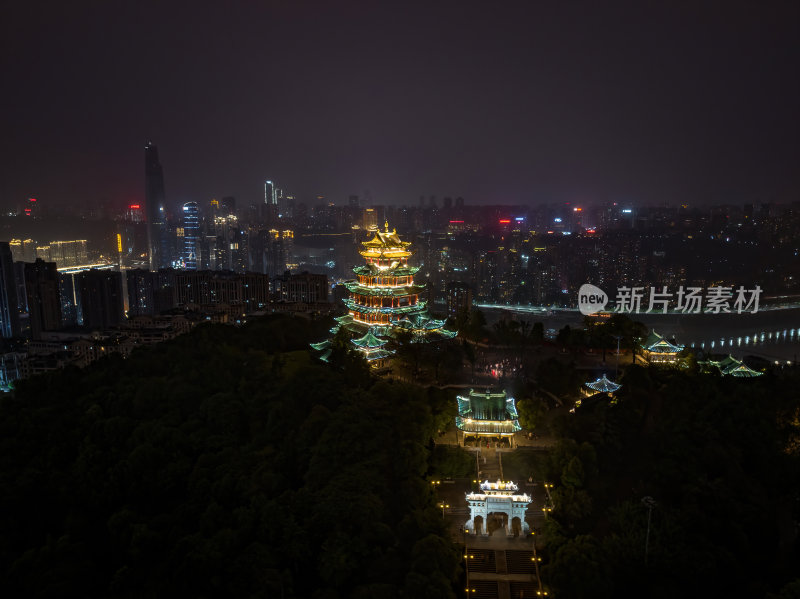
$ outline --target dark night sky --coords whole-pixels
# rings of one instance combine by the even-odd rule
[[[158,144],[170,203],[235,194],[242,203],[259,199],[262,179],[271,178],[303,199],[320,193],[341,203],[348,194],[370,191],[375,203],[417,203],[419,195],[464,196],[468,203],[533,203],[549,201],[729,202],[794,200],[799,198],[800,12],[797,2],[519,2],[156,2],[6,2],[2,12],[2,109],[0,205],[13,206],[30,195],[54,203],[106,199],[119,204],[143,199],[143,147],[148,137]]]

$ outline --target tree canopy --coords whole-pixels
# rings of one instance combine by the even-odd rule
[[[555,483],[553,518],[548,522],[545,577],[561,596],[612,597],[634,589],[636,596],[660,597],[691,596],[765,596],[800,576],[800,555],[796,525],[800,517],[800,444],[800,400],[795,391],[800,381],[800,371],[775,372],[758,379],[728,379],[682,371],[644,368],[634,365],[627,368],[615,404],[603,395],[588,399],[566,421],[563,441],[551,452],[547,477]]]
[[[287,317],[269,317],[239,328],[208,324],[170,342],[136,351],[127,359],[104,358],[83,371],[74,368],[24,381],[13,395],[0,398],[0,589],[5,597],[161,597],[385,597],[452,596],[459,563],[457,550],[445,539],[442,520],[426,478],[429,442],[437,426],[428,399],[420,389],[391,382],[376,382],[356,367],[336,368],[313,363],[304,347],[315,336],[317,324]]]

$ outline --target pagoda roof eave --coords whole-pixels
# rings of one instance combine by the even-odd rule
[[[716,367],[723,376],[728,375],[738,378],[750,378],[763,375],[763,373],[750,368],[743,361],[736,358],[730,354],[721,360],[715,360],[711,359],[706,361],[698,362],[698,364],[707,367]]]
[[[763,372],[759,372],[752,369],[743,364],[724,373],[724,374],[739,378],[749,378],[761,376],[763,375]]]
[[[368,351],[363,350],[360,352],[364,354],[365,359],[369,362],[390,357],[395,353],[385,349],[376,349]]]
[[[643,349],[652,353],[678,353],[684,349],[684,345],[677,345],[668,341],[655,331],[651,331],[646,340],[642,344]]]
[[[395,229],[390,232],[388,229],[388,223],[385,224],[385,231],[377,230],[373,238],[367,241],[362,242],[362,245],[368,248],[405,248],[411,245],[411,242],[405,242],[400,239]]]
[[[372,330],[370,327],[365,335],[358,339],[351,340],[351,343],[357,347],[362,348],[378,348],[384,346],[387,342],[387,340],[380,339],[374,335]]]

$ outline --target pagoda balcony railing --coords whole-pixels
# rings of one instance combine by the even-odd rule
[[[360,304],[349,298],[344,300],[344,304],[350,309],[360,313],[373,313],[396,314],[405,314],[417,312],[423,310],[427,304],[427,300],[420,300],[417,304],[405,306],[386,307],[378,306],[374,307]]]
[[[411,295],[416,295],[420,293],[425,289],[424,285],[413,285],[415,284],[401,286],[371,287],[352,281],[348,281],[343,284],[352,293],[369,296],[401,297]]]
[[[395,276],[399,277],[404,276],[410,276],[416,274],[420,269],[420,267],[416,266],[399,265],[393,269],[381,270],[364,265],[355,267],[352,269],[355,274],[365,276],[377,276],[379,272],[388,276]]]
[[[458,429],[468,433],[484,433],[509,434],[518,432],[522,429],[517,420],[479,420],[460,417],[456,417],[456,424]]]

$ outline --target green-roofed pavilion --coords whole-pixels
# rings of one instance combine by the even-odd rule
[[[707,368],[717,368],[722,376],[732,376],[738,378],[751,378],[760,376],[764,373],[751,369],[743,361],[739,360],[731,355],[717,361],[709,360],[698,363]]]
[[[504,391],[493,393],[488,390],[482,393],[471,390],[467,396],[457,396],[458,412],[456,419],[457,428],[464,434],[464,438],[470,437],[509,437],[513,444],[513,434],[521,430],[514,398],[508,397]]]
[[[652,364],[673,364],[677,362],[677,355],[684,349],[684,345],[679,345],[672,343],[654,331],[651,331],[648,337],[642,344],[642,352],[644,357]]]

